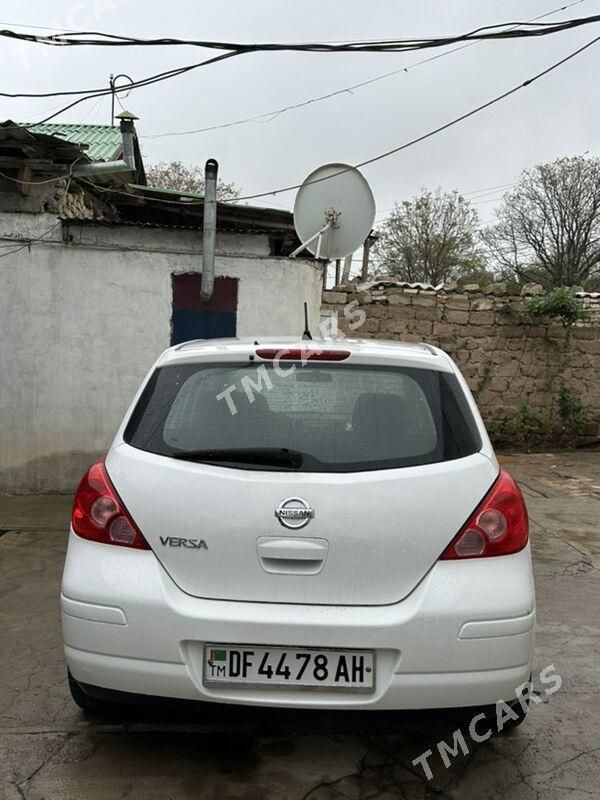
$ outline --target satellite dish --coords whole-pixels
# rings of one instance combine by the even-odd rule
[[[357,169],[340,162],[319,167],[306,178],[297,194],[294,206],[294,221],[296,232],[303,244],[291,254],[296,255],[306,249],[318,257],[330,260],[340,259],[356,251],[366,239],[373,227],[376,209],[374,197],[367,181]]]

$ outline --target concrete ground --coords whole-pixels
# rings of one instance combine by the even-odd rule
[[[512,732],[477,745],[468,739],[469,750],[445,769],[439,757],[431,759],[434,779],[427,781],[413,759],[442,739],[450,742],[458,723],[449,714],[433,713],[391,716],[367,714],[355,716],[219,711],[206,719],[193,714],[145,715],[124,726],[85,718],[69,698],[62,655],[58,607],[59,584],[66,540],[70,498],[49,496],[0,498],[0,798],[35,800],[112,800],[116,798],[238,800],[324,800],[328,798],[499,798],[513,800],[587,800],[600,794],[600,452],[505,457],[504,461],[521,483],[530,512],[538,599],[538,627],[534,682],[540,691],[539,671],[552,663],[563,680],[562,688],[533,707],[524,724]]]

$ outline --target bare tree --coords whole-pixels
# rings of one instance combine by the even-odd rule
[[[483,238],[492,256],[504,274],[525,281],[537,281],[548,287],[583,285],[600,278],[600,158],[576,157],[564,158],[523,171],[517,188],[505,195],[496,214],[497,222],[483,233]]]
[[[478,238],[478,214],[456,191],[443,193],[439,189],[435,192],[423,189],[420,195],[396,205],[381,229],[380,237],[374,248],[379,268],[408,282],[426,282],[436,285],[442,282],[460,278],[481,279],[485,274],[485,265],[477,246]]]
[[[180,160],[167,163],[163,162],[153,165],[146,169],[148,185],[154,187],[203,195],[205,184],[203,168],[195,165],[185,165]],[[233,182],[227,184],[219,180],[217,190],[217,199],[223,201],[239,197],[240,191]]]

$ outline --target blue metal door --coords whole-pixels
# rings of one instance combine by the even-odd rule
[[[172,274],[172,290],[173,296],[171,334],[171,345],[189,340],[234,337],[237,329],[237,278],[216,277],[213,296],[208,302],[200,299],[202,277],[200,273]]]

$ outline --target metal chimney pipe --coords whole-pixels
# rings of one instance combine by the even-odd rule
[[[130,167],[132,171],[136,172],[136,163],[134,145],[135,126],[134,121],[138,118],[129,112],[124,111],[116,117],[120,119],[120,129],[122,138],[123,156],[123,160]]]
[[[200,295],[203,300],[208,300],[213,296],[215,275],[215,249],[217,214],[217,190],[218,162],[214,159],[208,159],[205,166],[205,182],[203,216],[202,274],[201,290]]]

